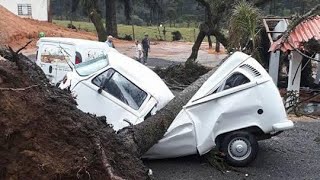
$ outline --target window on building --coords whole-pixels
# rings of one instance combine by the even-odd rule
[[[31,4],[18,4],[18,15],[23,16],[32,16],[32,9]]]

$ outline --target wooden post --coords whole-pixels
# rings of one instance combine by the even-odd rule
[[[320,80],[320,62],[317,62],[317,72],[315,80],[316,85],[317,84],[319,84]],[[316,59],[320,61],[320,54],[318,54],[320,53],[316,54],[315,59]]]
[[[271,52],[270,54],[269,67],[269,75],[272,77],[273,81],[277,87],[278,80],[279,64],[280,55],[280,51],[279,50],[275,52]]]
[[[288,87],[287,90],[290,91],[295,91],[298,93],[299,93],[301,77],[301,71],[302,61],[302,57],[298,52],[294,51],[291,54],[290,62],[289,67]]]
[[[134,25],[132,23],[132,28],[133,38],[134,42],[136,39],[135,38],[135,34]]]

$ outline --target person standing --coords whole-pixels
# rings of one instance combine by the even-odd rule
[[[113,41],[113,38],[110,34],[107,38],[107,41],[105,43],[110,47],[115,48]]]
[[[135,57],[137,61],[141,62],[142,63],[143,63],[142,60],[143,53],[141,44],[140,43],[137,39],[135,42],[136,48],[136,57]]]
[[[148,37],[148,34],[145,34],[145,38],[142,40],[143,56],[143,64],[147,64],[148,56],[149,51],[150,53],[150,41]]]

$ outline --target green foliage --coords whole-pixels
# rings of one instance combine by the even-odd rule
[[[251,48],[252,48],[251,54],[256,47],[257,35],[256,37],[258,30],[259,32],[259,25],[261,18],[260,10],[252,5],[252,4],[245,1],[240,1],[240,2],[236,4],[233,8],[231,18],[230,16],[229,33],[229,47],[239,49],[239,48],[247,46],[250,41],[252,42]]]

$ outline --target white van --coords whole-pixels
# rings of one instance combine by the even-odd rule
[[[198,154],[203,155],[216,146],[226,155],[227,162],[235,166],[244,166],[254,160],[258,151],[258,140],[266,139],[285,130],[293,128],[293,122],[288,119],[279,91],[266,71],[255,59],[241,52],[236,52],[227,59],[217,70],[201,87],[181,110],[168,129],[163,138],[142,157],[147,158],[167,158]],[[160,78],[148,68],[137,62],[117,52],[109,52],[107,56],[77,65],[72,73],[68,73],[66,80],[61,84],[64,88],[68,87],[75,94],[79,109],[99,115],[106,115],[108,123],[112,124],[116,131],[128,125],[127,121],[132,124],[137,124],[143,121],[146,117],[155,113],[166,105],[173,97],[172,93]]]
[[[41,68],[44,72],[52,84],[56,84],[62,80],[66,73],[71,71],[71,68],[75,65],[95,58],[104,54],[109,50],[116,51],[112,48],[109,48],[105,43],[101,42],[79,39],[68,38],[54,37],[44,37],[39,39],[37,43],[37,53],[36,62]]]

